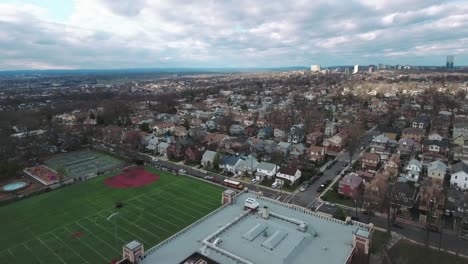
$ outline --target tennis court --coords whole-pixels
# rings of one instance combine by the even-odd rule
[[[46,165],[56,170],[62,167],[65,169],[66,176],[75,178],[80,177],[91,177],[97,175],[98,172],[104,172],[112,169],[117,168],[123,165],[123,161],[119,160],[115,158],[104,154],[89,150],[84,150],[61,154],[60,154],[44,162]]]

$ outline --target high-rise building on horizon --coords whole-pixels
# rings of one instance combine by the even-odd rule
[[[311,71],[314,72],[320,72],[321,70],[321,66],[317,64],[315,65],[311,65]]]
[[[450,55],[446,57],[446,70],[451,71],[455,70],[454,69],[454,56],[452,55]]]
[[[354,66],[353,74],[357,74],[359,71],[359,64],[358,64]]]

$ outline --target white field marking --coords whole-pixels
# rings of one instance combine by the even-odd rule
[[[135,235],[135,234],[128,231],[120,226],[119,227],[120,229],[131,236],[129,237],[134,237]],[[107,217],[99,216],[106,221],[107,221],[106,218]],[[143,241],[145,243],[150,244],[148,243],[142,239],[141,238],[137,238]]]
[[[13,253],[11,251],[9,247],[7,250],[12,257],[15,257]]]
[[[180,213],[188,216],[193,218],[194,216],[184,211],[179,210],[177,206],[176,208],[175,206],[171,208],[171,210],[180,212]],[[195,219],[197,219],[196,216]],[[179,206],[182,207],[184,206]]]
[[[192,201],[190,201],[195,199],[193,196],[192,199],[187,199],[187,200],[183,198],[176,197],[172,198],[177,201],[182,201],[184,203],[189,203],[196,207],[201,208],[203,208],[210,211],[214,210],[208,207],[205,207],[205,206],[199,203]]]
[[[214,199],[207,200],[202,198],[203,197],[195,196],[198,195],[199,194],[194,191],[187,192],[194,195],[196,195],[186,199],[189,200],[189,201],[194,199],[200,201],[211,204],[211,203],[215,204]],[[180,199],[185,199],[185,196],[181,198],[179,198],[179,196],[169,192],[165,192]],[[214,201],[211,201],[212,200]]]
[[[41,237],[36,236],[33,232],[29,230],[30,233],[33,234],[34,237],[38,240],[50,251],[56,256],[57,256],[58,260],[59,258],[62,263],[66,263],[63,259],[47,246],[40,238]]]
[[[79,223],[75,223],[78,225],[88,232],[93,236],[100,240],[110,248],[114,251],[115,251],[119,254],[121,253],[116,249],[110,245],[105,241],[99,237],[97,236],[92,232],[80,224]]]
[[[145,210],[145,212],[143,213],[153,215],[155,217],[160,219],[165,222],[166,222],[174,227],[179,228],[179,226],[155,214],[154,214],[149,210]],[[149,205],[143,202],[138,200],[137,202],[141,203],[147,206],[149,208],[147,209],[155,210],[156,208],[156,206]],[[133,203],[131,206],[135,206],[136,207]]]
[[[182,221],[181,224],[185,224],[184,220],[178,217],[173,214],[171,214],[171,218],[172,217],[181,221]],[[142,201],[137,201],[146,205],[149,205],[147,204],[146,203]],[[162,210],[158,210],[157,212],[162,212],[166,213],[166,212]],[[153,207],[157,207],[156,205]],[[160,209],[162,208],[157,208]],[[175,208],[174,210],[176,210]]]
[[[151,225],[154,226],[159,229],[169,234],[170,234],[172,233],[163,228],[159,226],[155,225],[155,224],[150,222],[143,217],[141,217],[141,213],[140,216],[135,220],[130,221],[135,224],[135,222],[139,219],[141,219]],[[128,211],[131,213],[133,212]],[[129,210],[128,207],[127,210]]]
[[[104,228],[100,225],[95,222],[93,222],[90,220],[88,220],[97,226],[99,228],[112,235],[113,236],[115,236],[115,234],[114,234],[108,230]],[[125,243],[129,241],[126,241],[117,236],[117,239],[121,241],[121,242],[125,244]]]
[[[120,214],[119,218],[127,222],[131,225],[133,225],[139,229],[143,230],[146,234],[147,233],[152,236],[157,238],[157,240],[158,240],[162,239],[158,236],[155,236],[155,234],[153,234],[144,229],[137,225],[126,219],[121,215]],[[133,236],[134,236],[134,234],[130,232],[126,229],[120,225],[116,225],[119,227],[118,228],[122,229],[129,234]],[[147,244],[151,244],[141,238],[138,239],[142,240],[142,241]]]
[[[97,251],[92,247],[91,247],[86,243],[85,243],[80,239],[82,238],[75,238],[77,239],[83,244],[87,247],[89,248],[96,253],[101,257],[107,262],[108,262],[108,259],[99,252]],[[65,229],[69,232],[71,232],[68,228],[64,227],[64,229]]]
[[[45,263],[41,261],[39,257],[36,256],[31,248],[29,248],[25,242],[24,244],[21,244],[30,252],[32,253],[30,254],[33,254],[36,260],[40,263]]]
[[[59,241],[64,244],[67,248],[71,249],[71,251],[72,251],[77,255],[83,260],[87,263],[90,263],[85,259],[77,252],[71,247],[69,246],[58,237],[57,235],[53,234],[57,239]]]
[[[210,197],[196,191],[193,192],[199,196],[196,198],[200,198],[207,202],[211,204],[217,204],[219,205],[218,201],[217,203],[216,201],[219,199],[215,199],[217,200],[215,201],[213,197]]]

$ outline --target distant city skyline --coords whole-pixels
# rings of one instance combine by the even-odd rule
[[[312,1],[278,1],[273,4],[268,0],[250,1],[194,1],[181,0],[157,2],[146,0],[3,0],[0,4],[0,70],[43,69],[113,69],[182,67],[187,68],[264,68],[319,65],[323,68],[339,65],[413,65],[446,67],[448,56],[455,56],[455,67],[468,65],[468,2],[461,0],[398,0]]]

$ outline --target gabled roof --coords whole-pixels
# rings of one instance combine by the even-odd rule
[[[272,163],[264,162],[262,162],[258,164],[257,169],[270,171],[274,170],[276,165]]]
[[[240,158],[235,156],[224,155],[221,160],[220,163],[221,164],[225,165],[229,165],[233,166],[238,162]]]
[[[203,158],[201,159],[206,160],[214,160],[215,156],[216,156],[217,152],[209,150],[206,150],[204,154],[203,153]]]
[[[278,170],[278,174],[279,173],[287,175],[291,175],[291,176],[295,175],[295,174],[297,170],[297,168],[293,168],[288,166],[289,167],[282,167]]]
[[[461,171],[462,171],[468,174],[468,164],[467,164],[463,162],[459,162],[455,164],[453,164],[451,170],[452,168],[452,173],[457,173]]]
[[[417,166],[418,168],[422,168],[422,165],[420,161],[416,159],[413,159],[409,161],[408,166],[411,165]]]
[[[447,168],[447,167],[444,163],[439,160],[437,160],[430,163],[429,162],[428,168],[428,172],[432,171],[433,170],[439,170],[445,172]]]
[[[363,183],[363,179],[356,174],[354,173],[348,173],[350,174],[346,174],[340,181],[341,184],[345,184],[350,186],[352,187],[356,187]]]

